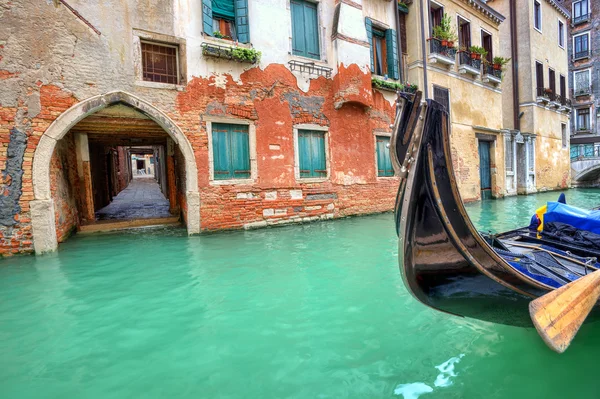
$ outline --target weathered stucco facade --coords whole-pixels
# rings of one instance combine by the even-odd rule
[[[147,127],[155,123],[164,133],[163,141],[174,143],[173,157],[178,207],[190,233],[211,230],[255,227],[384,211],[392,209],[398,178],[378,176],[376,138],[389,136],[394,117],[394,95],[371,88],[370,53],[364,21],[368,16],[394,27],[394,3],[374,1],[318,2],[319,55],[310,59],[292,54],[290,1],[248,1],[249,43],[237,45],[262,51],[261,63],[251,64],[203,55],[203,44],[231,46],[233,42],[208,36],[203,28],[202,1],[122,1],[99,5],[77,0],[39,2],[26,0],[0,6],[0,141],[3,198],[0,225],[0,254],[50,251],[87,217],[93,217],[89,165],[93,139],[120,129],[115,107],[132,108],[131,115],[117,115]],[[214,178],[210,127],[217,122],[249,127],[251,177],[238,181],[219,181]],[[147,41],[176,46],[179,78],[176,84],[144,81],[140,44]],[[303,179],[298,174],[297,131],[304,129],[323,132],[326,142],[327,174],[320,179]],[[308,62],[331,70],[329,75],[292,71],[289,61]],[[98,123],[112,118],[118,122],[101,127]],[[101,129],[87,135],[86,126]],[[264,24],[265,15],[277,24]],[[94,118],[96,125],[81,124]]]

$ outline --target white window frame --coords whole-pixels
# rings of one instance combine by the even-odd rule
[[[328,181],[331,175],[331,162],[329,140],[329,127],[315,124],[297,124],[293,126],[294,154],[294,172],[295,178],[298,183],[316,183]],[[307,130],[320,131],[324,133],[324,134],[326,169],[326,177],[300,177],[299,147],[298,136],[299,130]]]
[[[583,107],[575,109],[575,122],[576,134],[579,130],[579,111],[582,110],[589,110],[588,115],[588,126],[587,131],[592,131],[592,111],[591,106],[587,106],[589,107]]]
[[[577,93],[577,88],[576,84],[577,84],[576,74],[581,73],[587,72],[588,74],[588,84],[587,88],[589,88],[590,87],[592,82],[591,79],[591,68],[589,68],[585,69],[577,70],[573,71],[573,87],[574,95],[578,94]]]
[[[575,40],[576,38],[581,36],[586,35],[588,36],[588,55],[591,51],[591,38],[590,31],[589,31],[573,35],[572,38],[572,54],[573,60],[576,60],[575,55]]]
[[[472,32],[472,28],[470,19],[467,18],[458,13],[457,12],[457,16],[456,20],[457,24],[456,29],[456,33],[458,37],[457,41],[459,46],[459,48],[462,44],[460,41],[460,36],[458,35],[459,31],[459,21],[462,20],[465,22],[469,24],[469,31],[470,29],[469,35],[471,39],[471,46],[473,46],[473,38],[471,34]],[[469,49],[466,50],[469,51]]]
[[[373,131],[374,154],[374,158],[375,174],[377,180],[381,179],[384,180],[394,179],[398,179],[398,176],[396,175],[396,171],[394,168],[394,175],[392,176],[379,176],[378,173],[377,150],[377,137],[386,137],[390,139],[390,146],[391,144],[391,133],[387,132],[377,131]]]
[[[429,34],[430,38],[433,34],[433,29],[431,15],[431,7],[432,5],[438,8],[434,8],[437,9],[441,8],[442,10],[442,14],[446,13],[445,12],[445,8],[444,5],[434,0],[429,0],[428,16]]]
[[[572,14],[571,12],[572,18],[576,18],[575,17],[574,9],[576,4],[584,2],[584,1],[587,2],[587,6],[588,14],[590,13],[590,4],[589,0],[577,0],[579,1],[574,1],[572,4]]]
[[[565,47],[566,38],[565,33],[565,24],[559,17],[558,22],[558,44],[560,48],[564,49]],[[563,44],[561,45],[560,41],[561,39],[561,34],[562,32],[562,36]],[[561,23],[562,25],[562,30],[561,27]]]
[[[533,5],[534,3],[533,10],[533,25],[534,29],[541,33],[542,33],[543,23],[542,7],[542,3],[541,0],[533,0]],[[535,22],[536,18],[535,13],[535,6],[536,2],[539,6],[540,14],[540,19],[539,17],[540,22],[540,26],[539,28],[535,26]]]
[[[287,0],[286,3],[289,19],[288,30],[289,37],[288,42],[289,49],[288,50],[288,55],[291,60],[296,59],[302,61],[310,60],[312,62],[320,63],[324,65],[328,65],[327,56],[326,27],[323,21],[323,14],[322,6],[323,2],[318,0],[304,0],[306,1],[315,4],[317,8],[317,14],[318,22],[317,33],[319,36],[318,40],[320,48],[319,49],[319,58],[317,59],[306,57],[301,55],[293,54],[293,34],[292,27],[293,19],[291,9],[291,1]]]
[[[258,173],[257,166],[256,143],[256,127],[254,122],[250,120],[239,119],[227,117],[209,116],[202,116],[206,124],[206,130],[208,138],[209,166],[209,185],[243,185],[254,184],[256,181]],[[231,124],[244,125],[248,126],[249,142],[249,150],[251,177],[246,179],[237,179],[215,180],[214,175],[214,154],[213,149],[212,126],[214,123],[225,124]]]

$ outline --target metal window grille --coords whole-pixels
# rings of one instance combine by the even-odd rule
[[[513,170],[514,153],[513,152],[513,141],[511,137],[507,137],[505,140],[505,167],[506,171],[512,172]]]
[[[438,86],[434,86],[433,92],[434,96],[434,100],[442,104],[445,108],[448,113],[450,112],[450,108],[449,91],[448,89],[439,87]]]
[[[171,46],[153,43],[143,42],[141,44],[142,54],[143,80],[148,81],[173,84],[179,84],[178,63],[178,48],[175,46]]]

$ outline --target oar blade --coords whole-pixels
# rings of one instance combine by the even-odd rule
[[[529,309],[532,320],[540,336],[551,349],[562,354],[568,347],[600,296],[600,269],[551,292],[530,302]]]

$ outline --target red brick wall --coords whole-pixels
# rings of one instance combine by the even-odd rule
[[[77,169],[75,145],[72,133],[68,133],[65,137],[57,142],[51,161],[50,169],[51,189],[51,194],[54,201],[55,209],[55,217],[57,237],[59,242],[64,241],[79,224],[79,220],[77,204],[77,194],[79,191],[79,180],[77,176]]]
[[[133,92],[167,113],[186,135],[192,146],[197,163],[201,208],[201,230],[215,230],[259,226],[297,221],[305,221],[392,210],[397,187],[397,178],[376,178],[374,132],[390,132],[389,126],[393,121],[394,109],[380,92],[372,90],[369,75],[353,64],[332,79],[321,77],[312,80],[308,92],[300,90],[293,75],[285,66],[272,64],[264,70],[253,68],[242,74],[239,83],[227,77],[226,88],[217,86],[214,78],[193,78],[172,102],[160,89]],[[208,141],[205,118],[208,115],[252,120],[255,124],[258,176],[255,182],[249,185],[214,185],[209,182]],[[40,92],[41,112],[26,123],[26,132],[29,137],[23,165],[24,175],[19,224],[0,243],[3,253],[32,251],[29,212],[29,201],[33,199],[31,180],[31,160],[40,137],[53,120],[77,101],[71,93],[56,86],[40,84],[36,89]],[[296,180],[294,173],[294,151],[293,126],[300,123],[310,123],[328,127],[330,177],[325,183],[307,183]],[[73,182],[77,180],[64,168],[57,154],[52,163],[52,191],[57,203],[57,231],[60,239],[77,222],[72,200],[66,197],[65,180],[68,174]],[[5,157],[7,132],[13,127],[18,108],[4,108],[0,107],[0,168]],[[178,199],[185,219],[187,211],[183,156],[177,149]],[[7,235],[8,229],[0,227],[0,234]]]

